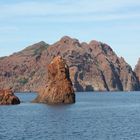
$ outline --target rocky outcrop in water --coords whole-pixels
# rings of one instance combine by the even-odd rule
[[[11,105],[20,104],[20,99],[19,101],[18,97],[15,96],[13,92],[9,89],[4,89],[6,90],[0,90],[0,105]]]
[[[45,103],[54,104],[58,104],[62,103],[67,104],[76,102],[75,101],[75,96],[74,91],[71,80],[70,79],[69,73],[69,69],[67,65],[64,60],[63,60],[61,56],[58,56],[54,58],[48,66],[48,74],[46,86],[40,90],[39,95],[34,101],[35,102]]]
[[[40,42],[29,47],[20,52],[14,54],[8,57],[0,58],[0,88],[6,88],[13,87],[13,91],[37,91],[39,87],[44,86],[47,82],[47,75],[48,65],[54,57],[59,55],[63,57],[66,61],[69,67],[70,73],[70,77],[72,81],[75,91],[124,91],[139,90],[139,82],[134,71],[132,69],[130,65],[126,63],[126,62],[122,57],[120,58],[117,56],[110,46],[104,43],[100,42],[94,40],[89,43],[82,42],[82,43],[75,39],[65,36],[60,39],[59,41],[51,45],[49,45],[44,42]]]

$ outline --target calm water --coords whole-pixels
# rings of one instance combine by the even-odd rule
[[[59,106],[52,106],[41,104],[34,104],[29,102],[36,97],[36,94],[31,94],[23,93],[25,94],[18,93],[16,94],[22,102],[20,105],[8,106],[0,106],[0,140],[140,140],[140,92],[133,92],[133,94],[129,93],[108,93],[104,94],[100,93],[78,93],[76,98],[77,102],[73,105]]]

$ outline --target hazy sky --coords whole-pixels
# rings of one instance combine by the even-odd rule
[[[63,36],[67,35],[80,40],[81,41],[86,41],[88,42],[94,39],[109,44],[117,54],[119,56],[123,56],[129,64],[130,64],[134,67],[140,55],[140,0],[0,0],[0,56],[5,56],[17,51],[21,50],[27,46],[37,42],[43,40],[48,43],[53,43],[58,40]]]

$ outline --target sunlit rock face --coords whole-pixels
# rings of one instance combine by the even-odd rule
[[[0,92],[0,105],[11,105],[20,104],[20,101],[18,97],[16,97],[12,91],[13,90],[7,89],[1,89]]]
[[[69,68],[65,61],[66,60],[63,60],[61,56],[58,56],[54,58],[48,66],[48,74],[46,86],[41,88],[39,92],[39,93],[38,97],[33,101],[36,102],[43,103],[54,104],[67,104],[74,103],[75,101],[75,96],[74,91],[71,80],[70,79],[69,72]]]
[[[7,57],[0,58],[0,88],[7,88],[11,87],[15,91],[37,91],[41,86],[45,86],[48,81],[47,75],[48,71],[48,65],[55,56],[61,56],[65,59],[67,64],[69,67],[70,75],[73,85],[75,91],[124,91],[139,90],[139,82],[134,71],[132,69],[130,65],[126,63],[126,62],[123,58],[119,58],[109,45],[93,40],[90,43],[80,42],[76,39],[66,36],[65,36],[55,43],[51,45],[47,44],[42,41],[26,48],[24,50]]]

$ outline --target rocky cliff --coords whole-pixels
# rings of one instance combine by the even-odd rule
[[[135,65],[135,70],[134,70],[136,74],[137,78],[138,77],[140,83],[140,57],[139,59],[136,66]]]
[[[48,66],[48,71],[47,82],[45,87],[41,87],[40,92],[39,90],[39,95],[37,97],[34,101],[35,102],[53,104],[58,104],[62,103],[65,104],[74,103],[75,101],[75,96],[73,86],[70,77],[69,72],[69,68],[65,61],[61,56],[58,56],[54,58]]]
[[[67,36],[63,37],[57,42],[51,45],[49,45],[44,42],[40,42],[28,47],[22,51],[11,55],[11,56],[0,58],[0,88],[6,88],[12,87],[16,91],[37,91],[39,86],[44,86],[46,82],[47,71],[46,67],[51,61],[54,57],[59,55],[63,57],[66,61],[70,69],[70,75],[75,91],[124,91],[139,90],[139,84],[138,79],[135,74],[130,65],[126,63],[126,62],[122,57],[120,58],[117,56],[110,46],[104,43],[92,40],[90,43],[80,42],[76,39],[71,38]]]

